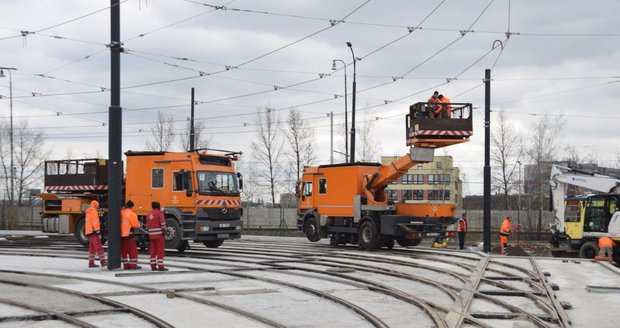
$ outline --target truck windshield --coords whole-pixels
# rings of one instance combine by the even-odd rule
[[[211,195],[238,195],[239,193],[237,179],[235,173],[206,171],[197,171],[198,187],[198,193],[204,195],[210,194]]]

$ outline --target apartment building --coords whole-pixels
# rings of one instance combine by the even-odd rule
[[[459,168],[453,166],[453,158],[450,156],[435,156],[433,162],[419,164],[409,169],[408,173],[392,183],[386,189],[388,200],[396,202],[419,203],[437,202],[444,203],[462,204],[462,182],[459,176]],[[381,156],[381,163],[384,165],[388,164],[399,158],[395,156]]]

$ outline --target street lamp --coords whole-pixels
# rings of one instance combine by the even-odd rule
[[[13,116],[12,93],[12,75],[11,70],[17,70],[16,68],[8,67],[0,67],[0,77],[5,77],[4,70],[6,70],[9,74],[9,90],[10,112],[10,195],[11,209],[13,208],[14,198],[14,159],[13,126]]]
[[[521,161],[517,161],[517,162],[519,166],[518,175],[518,206],[517,225],[521,224],[520,223],[520,219],[521,201],[521,168],[522,164]],[[518,241],[520,241],[520,233],[517,233]]]
[[[352,113],[351,136],[351,143],[350,150],[351,148],[350,157],[350,163],[355,163],[355,120],[356,98],[356,62],[359,58],[356,58],[353,50],[351,42],[345,42],[351,51],[353,59],[353,66],[354,70],[353,77],[352,105]]]
[[[332,70],[336,70],[336,62],[338,61],[342,63],[344,68],[344,82],[345,92],[344,96],[345,112],[344,110],[345,118],[345,130],[344,128],[345,134],[345,163],[348,162],[348,134],[347,130],[348,128],[348,118],[347,109],[348,111],[347,100],[348,96],[347,91],[347,78],[346,67],[347,67],[346,63],[342,60],[338,59],[334,59],[332,65]]]

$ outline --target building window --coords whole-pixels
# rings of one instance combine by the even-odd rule
[[[412,184],[413,180],[413,175],[411,174],[406,174],[402,176],[402,184]]]
[[[444,174],[443,177],[443,184],[445,185],[449,185],[450,183],[450,174]]]
[[[423,200],[424,198],[424,194],[423,190],[413,190],[413,200]]]
[[[436,175],[432,174],[429,174],[428,177],[428,184],[432,185],[436,184]]]
[[[442,163],[441,162],[437,162],[436,164],[436,168],[438,169],[442,169]]]
[[[424,182],[424,175],[420,174],[414,174],[413,177],[413,184],[423,184]]]
[[[413,199],[413,191],[411,190],[403,190],[402,193],[402,201],[411,200]]]
[[[398,199],[397,190],[387,190],[387,200],[390,201],[398,201]]]
[[[423,164],[417,164],[417,168],[420,169],[424,168],[423,167]]]
[[[154,168],[152,169],[151,182],[151,187],[154,188],[163,188],[164,184],[164,169],[162,168]]]
[[[431,200],[450,200],[450,191],[446,190],[429,190],[428,199]]]
[[[325,178],[321,178],[323,179],[319,179],[319,194],[326,194],[327,183]]]

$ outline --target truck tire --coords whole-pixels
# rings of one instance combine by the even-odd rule
[[[592,259],[597,255],[599,250],[597,245],[596,242],[585,242],[580,248],[579,253],[579,257],[581,258],[585,258]]]
[[[305,233],[308,240],[312,242],[316,242],[320,240],[321,239],[320,234],[320,229],[318,221],[315,217],[311,217],[305,222],[304,229]]]
[[[181,228],[179,223],[176,219],[172,218],[166,218],[165,243],[165,248],[170,249],[178,249],[182,246],[183,242],[181,232],[182,234]]]
[[[417,246],[421,243],[422,239],[422,238],[409,239],[407,238],[400,238],[396,240],[399,245],[403,247],[406,247]]]
[[[375,223],[372,219],[363,222],[358,231],[359,239],[358,244],[358,248],[362,250],[369,250],[376,249],[382,246],[382,241],[379,232]]]
[[[85,216],[81,215],[75,225],[74,231],[74,235],[76,239],[79,243],[85,247],[89,247],[89,242],[85,235],[85,228],[84,230],[85,222]]]
[[[203,241],[203,244],[208,248],[217,248],[223,244],[225,240],[221,239],[217,239],[219,240],[211,240]]]

